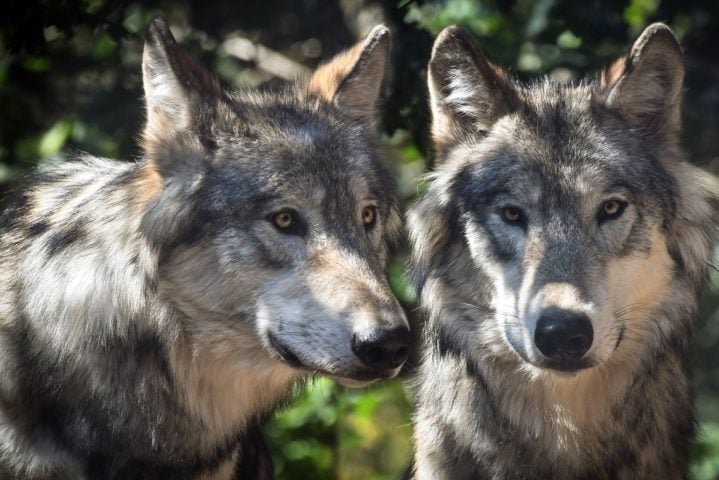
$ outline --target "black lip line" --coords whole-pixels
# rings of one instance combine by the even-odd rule
[[[281,358],[284,361],[294,368],[303,369],[315,374],[325,375],[330,377],[343,378],[358,381],[371,381],[389,378],[391,374],[385,374],[379,375],[368,373],[360,375],[349,375],[342,373],[332,373],[325,370],[311,367],[302,362],[291,350],[279,342],[279,340],[269,331],[267,335],[272,347]]]
[[[296,368],[304,367],[304,365],[297,356],[286,347],[278,341],[274,335],[270,332],[268,332],[268,338],[270,343],[273,348],[285,362],[292,366]]]
[[[522,355],[518,351],[514,350],[514,353],[519,357],[521,361],[533,366],[542,370],[566,373],[577,373],[583,370],[591,369],[597,365],[597,361],[580,361],[572,364],[566,367],[562,367],[553,362],[538,363],[530,360]]]
[[[562,372],[565,373],[575,373],[595,367],[597,363],[593,361],[580,361],[567,366],[563,367],[552,362],[548,362],[542,365],[534,365],[537,367],[545,370]]]
[[[555,371],[566,373],[577,373],[583,370],[591,369],[594,365],[590,364],[582,365],[573,366],[565,367],[561,367],[550,365],[539,367],[546,370]]]
[[[581,360],[566,367],[562,367],[552,362],[540,363],[532,361],[521,353],[519,347],[510,335],[505,334],[504,337],[515,354],[524,362],[537,368],[544,370],[566,373],[577,373],[581,371],[595,367],[598,362],[594,361],[581,361]],[[623,335],[623,329],[619,336]]]

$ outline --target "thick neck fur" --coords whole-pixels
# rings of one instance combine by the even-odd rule
[[[418,380],[416,428],[416,479],[460,479],[465,478],[502,479],[605,478],[685,478],[694,426],[690,364],[698,299],[717,229],[716,182],[685,162],[677,162],[670,167],[682,191],[677,200],[678,216],[663,226],[667,242],[662,247],[672,260],[669,285],[644,309],[636,327],[628,329],[608,361],[570,376],[541,370],[522,361],[502,337],[494,321],[489,282],[472,262],[461,233],[452,228],[453,217],[442,172],[434,173],[433,185],[408,216],[414,247],[414,263],[423,307],[428,317],[424,335],[424,357]]]
[[[173,364],[176,376],[184,383],[183,394],[188,410],[202,420],[203,428],[197,437],[201,443],[211,447],[230,432],[241,432],[249,425],[253,425],[267,415],[272,408],[285,400],[298,377],[297,372],[267,355],[257,341],[253,341],[249,331],[247,345],[238,345],[235,339],[207,338],[207,334],[199,333],[190,334],[184,344],[178,348]]]
[[[469,347],[478,338],[465,335],[467,343],[460,345],[441,327],[448,322],[491,322],[492,318],[483,318],[472,305],[471,297],[464,300],[441,279],[429,279],[424,291],[429,304],[428,351],[421,374],[418,432],[420,447],[430,436],[420,432],[439,418],[448,418],[458,453],[464,451],[475,460],[463,464],[477,463],[477,471],[454,470],[455,478],[481,473],[483,478],[614,478],[648,478],[660,471],[668,478],[681,478],[685,470],[690,438],[694,427],[687,345],[674,337],[644,340],[629,338],[619,347],[611,361],[571,376],[548,372],[527,366],[515,353],[486,345]],[[649,316],[660,324],[666,318],[691,330],[691,312],[669,305],[658,305]],[[465,385],[448,392],[446,384]]]
[[[231,456],[243,434],[289,394],[297,378],[296,372],[263,352],[246,319],[237,319],[238,327],[247,330],[247,344],[238,345],[197,327],[206,319],[188,318],[158,289],[158,253],[141,232],[142,215],[158,189],[156,174],[146,164],[130,165],[88,157],[81,162],[66,163],[43,173],[38,183],[29,190],[7,228],[0,231],[0,271],[16,273],[12,278],[0,272],[0,349],[4,372],[0,374],[0,472],[8,450],[43,437],[45,453],[27,450],[33,457],[14,456],[8,467],[38,478],[58,467],[77,468],[94,455],[112,451],[126,462],[107,462],[95,473],[103,478],[128,475],[149,459],[166,461],[166,471],[183,475],[212,469]],[[45,426],[39,418],[60,407],[66,413],[62,424]],[[12,410],[16,404],[24,410],[23,418],[38,416],[28,423],[13,420]],[[88,428],[88,436],[65,429]],[[90,458],[78,458],[76,452],[90,452]],[[81,438],[82,445],[67,444]],[[54,387],[59,377],[62,390]],[[94,418],[108,419],[97,424]]]

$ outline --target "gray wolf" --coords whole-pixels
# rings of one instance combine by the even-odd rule
[[[427,317],[417,391],[415,476],[419,479],[634,479],[685,478],[694,423],[690,366],[698,295],[709,264],[712,240],[717,235],[717,183],[686,162],[678,144],[684,67],[682,51],[670,28],[656,23],[645,30],[629,51],[596,80],[562,84],[544,78],[525,85],[510,79],[506,71],[488,61],[474,41],[458,27],[447,28],[436,39],[428,71],[436,161],[426,192],[407,216],[413,245],[413,274]]]
[[[320,68],[305,81],[278,92],[233,92],[223,88],[209,73],[181,51],[165,23],[158,19],[150,25],[143,56],[143,78],[148,116],[142,139],[145,158],[134,164],[87,156],[37,172],[2,215],[0,222],[0,477],[5,478],[159,478],[271,478],[271,469],[256,426],[289,396],[294,386],[313,373],[331,376],[350,386],[396,375],[408,353],[409,333],[406,319],[384,276],[388,253],[399,233],[401,220],[392,182],[383,161],[372,119],[380,92],[389,49],[389,31],[380,25],[356,46]]]

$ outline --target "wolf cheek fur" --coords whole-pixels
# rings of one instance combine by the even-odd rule
[[[312,372],[333,376],[350,385],[395,375],[407,354],[408,324],[384,277],[389,248],[398,236],[401,222],[394,187],[384,166],[372,120],[389,51],[389,30],[378,26],[355,48],[321,68],[304,84],[276,93],[231,93],[180,50],[165,23],[157,20],[150,27],[143,58],[143,78],[147,103],[147,122],[142,141],[147,160],[135,165],[87,156],[40,172],[2,215],[0,226],[0,475],[4,478],[269,478],[271,474],[255,425],[288,396],[293,385]]]
[[[682,51],[670,29],[657,23],[647,28],[625,57],[605,71],[600,81],[566,84],[542,80],[526,86],[511,81],[505,71],[489,62],[465,33],[456,27],[447,28],[436,40],[428,73],[433,122],[432,133],[438,155],[427,191],[408,215],[413,248],[414,277],[427,316],[417,398],[416,433],[416,479],[684,478],[687,474],[689,447],[694,429],[690,366],[696,305],[717,232],[717,184],[684,160],[678,144],[683,73]]]

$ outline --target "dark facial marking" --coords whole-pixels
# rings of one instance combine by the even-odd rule
[[[301,367],[302,363],[296,355],[288,348],[279,341],[272,332],[268,332],[268,338],[271,345],[281,358],[290,365],[296,367]]]
[[[460,221],[464,223],[471,218],[479,225],[483,225],[492,211],[490,207],[496,197],[506,192],[506,170],[499,165],[489,163],[483,166],[468,165],[458,174],[452,187],[453,196],[456,200],[456,207],[460,215]],[[507,246],[507,242],[497,237],[492,230],[487,228],[484,232],[489,240],[492,248],[492,254],[501,261],[510,261],[516,253]],[[521,222],[517,225],[524,226]]]

